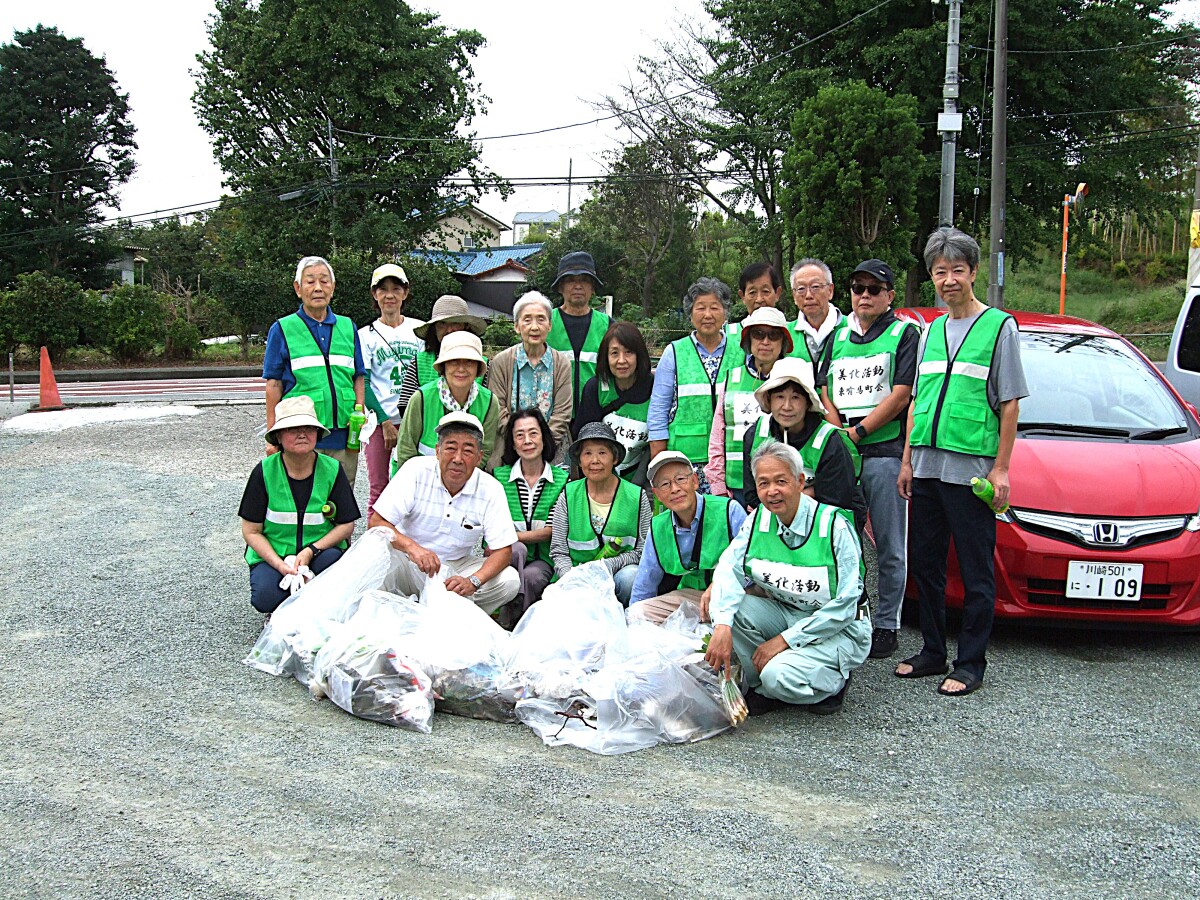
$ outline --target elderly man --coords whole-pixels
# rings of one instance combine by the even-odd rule
[[[907,572],[907,505],[896,490],[904,442],[902,433],[915,377],[919,330],[914,324],[898,320],[891,309],[895,297],[893,272],[888,264],[875,258],[861,262],[849,278],[853,309],[826,346],[817,378],[828,422],[844,429],[862,456],[861,483],[871,521],[878,565],[878,595],[871,658],[889,658],[896,651]]]
[[[778,273],[773,265],[764,261],[758,261],[745,266],[739,277],[737,295],[745,307],[747,319],[758,310],[766,308],[775,309],[782,294],[783,285]],[[743,322],[728,322],[725,329],[737,344],[740,340]]]
[[[573,396],[572,409],[578,409],[583,386],[595,375],[600,344],[611,322],[609,315],[591,308],[590,303],[596,290],[604,284],[598,277],[592,255],[585,251],[574,251],[566,254],[560,259],[557,276],[552,286],[563,298],[563,305],[552,312],[550,330],[545,342],[549,347],[570,354],[573,358]]]
[[[707,619],[707,596],[714,568],[721,554],[741,528],[747,516],[741,507],[727,497],[698,495],[699,483],[688,457],[678,451],[663,451],[653,459],[648,468],[648,479],[656,497],[665,509],[652,520],[649,540],[642,554],[630,601],[630,611],[656,623],[662,623],[685,599],[697,604]]]
[[[516,598],[521,580],[510,564],[517,537],[503,488],[494,478],[478,469],[482,459],[483,429],[478,419],[466,412],[450,412],[438,422],[435,457],[417,456],[404,463],[375,503],[369,526],[383,526],[393,531],[392,544],[408,558],[398,573],[399,591],[417,594],[425,580],[422,576],[433,577],[444,567],[450,573],[444,582],[447,589],[473,600],[482,609],[491,614]],[[481,541],[489,548],[483,556],[474,555]]]
[[[335,277],[331,265],[321,257],[311,256],[300,260],[295,271],[294,290],[301,303],[298,311],[280,319],[272,325],[268,335],[263,364],[268,431],[274,426],[276,405],[285,397],[306,396],[312,398],[318,420],[330,432],[318,441],[316,450],[340,461],[352,487],[356,477],[359,450],[347,451],[348,423],[355,406],[364,404],[366,370],[356,328],[348,317],[335,315],[330,307],[335,287]],[[267,454],[277,452],[278,448],[268,443]]]
[[[790,355],[807,361],[815,372],[826,345],[844,317],[841,311],[831,303],[834,293],[832,272],[827,264],[818,259],[807,258],[799,261],[792,268],[790,278],[792,295],[799,314],[797,320],[793,324],[793,349]]]
[[[751,691],[747,701],[752,713],[785,703],[801,705],[811,713],[828,714],[841,709],[852,671],[864,662],[870,649],[871,627],[867,610],[862,606],[861,547],[849,515],[844,510],[819,503],[804,494],[804,465],[797,449],[772,440],[754,452],[751,467],[762,505],[746,522],[721,557],[713,577],[710,612],[715,626],[705,658],[714,669],[727,669],[735,652]],[[745,589],[743,577],[753,582],[755,593]]]
[[[946,674],[945,592],[948,545],[952,536],[964,590],[962,622],[954,668],[937,689],[945,696],[965,696],[982,686],[995,603],[995,514],[1008,504],[1010,460],[1016,434],[1020,398],[1029,395],[1020,359],[1020,339],[1013,316],[978,301],[973,291],[981,251],[973,238],[957,229],[943,228],[930,235],[923,254],[937,294],[948,305],[949,313],[933,321],[919,341],[917,372],[898,481],[900,496],[911,502],[912,521],[916,523],[911,550],[911,568],[917,583],[923,644],[921,652],[901,662],[894,671],[899,678],[915,678]],[[985,478],[994,488],[993,507],[983,504],[972,492],[971,478]]]

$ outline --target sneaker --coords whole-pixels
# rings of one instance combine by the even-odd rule
[[[821,701],[802,707],[807,711],[815,715],[828,715],[836,713],[842,709],[850,681],[850,676],[847,676],[846,681],[840,691]]]
[[[896,652],[898,645],[898,630],[892,630],[880,628],[874,628],[872,635],[872,642],[871,649],[869,654],[870,658],[881,659],[890,657]]]

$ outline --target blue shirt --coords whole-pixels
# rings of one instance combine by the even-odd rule
[[[263,363],[263,379],[268,380],[278,380],[282,382],[284,396],[294,388],[296,380],[292,372],[287,345],[280,323],[276,321],[269,330]],[[334,327],[337,317],[331,310],[327,310],[324,320],[319,322],[309,316],[301,305],[297,311],[300,318],[308,326],[321,350],[325,355],[329,354]],[[319,449],[345,449],[349,429],[333,429],[330,434],[319,440],[315,446]],[[354,365],[356,377],[365,377],[366,373],[358,333],[354,328]]]
[[[664,351],[655,372],[653,387],[647,414],[647,422],[649,433],[649,440],[669,440],[669,423],[673,419],[677,401],[677,373],[673,345],[668,345]],[[712,360],[718,369],[726,347],[726,336],[723,331],[721,341],[717,348],[711,352],[698,342],[693,331],[691,338],[703,363],[710,373],[710,378],[716,375]]]
[[[659,587],[665,573],[657,558],[653,540],[649,538],[645,544],[630,598],[630,605],[659,595]],[[695,515],[687,527],[681,526],[672,512],[672,521],[681,559],[690,560],[698,532],[706,496],[697,493],[697,506]],[[730,517],[733,534],[737,534],[748,516],[740,504],[730,501]]]
[[[553,407],[553,356],[548,345],[545,349],[541,358],[536,365],[531,364],[522,344],[518,344],[515,353],[513,374],[512,412],[522,409],[536,408],[540,410],[545,418],[549,420]]]

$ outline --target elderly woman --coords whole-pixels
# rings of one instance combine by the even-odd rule
[[[861,462],[856,448],[843,430],[824,420],[824,408],[814,386],[811,366],[806,361],[795,358],[783,358],[776,363],[769,378],[755,390],[754,396],[763,414],[754,426],[746,430],[742,440],[742,458],[747,461],[764,444],[771,440],[796,448],[803,461],[806,480],[805,492],[820,502],[851,511],[860,530],[866,522],[866,503],[857,479]],[[752,511],[761,501],[752,478],[745,481],[745,505]]]
[[[414,393],[438,377],[434,365],[440,352],[441,344],[447,334],[463,331],[469,331],[482,339],[487,326],[482,318],[470,314],[468,305],[463,298],[452,295],[443,295],[434,302],[430,321],[414,329],[414,335],[424,342],[424,348],[416,354],[415,364],[407,366],[398,394],[398,410],[402,417]]]
[[[551,325],[552,304],[542,293],[532,291],[519,298],[513,307],[513,321],[522,342],[499,353],[489,366],[487,384],[499,406],[499,426],[502,436],[511,415],[518,409],[538,408],[548,423],[556,444],[566,445],[573,411],[572,360],[570,354],[547,347],[546,341]],[[496,449],[495,460],[505,453],[503,435]]]
[[[358,332],[368,378],[367,402],[379,417],[380,426],[371,436],[364,448],[369,478],[369,512],[390,478],[389,458],[397,442],[399,424],[401,420],[398,392],[407,370],[415,367],[414,360],[422,345],[413,330],[424,322],[402,315],[402,308],[409,295],[409,282],[403,268],[394,264],[384,264],[375,269],[371,279],[371,299],[380,316]]]
[[[665,349],[658,366],[648,412],[648,421],[651,458],[668,449],[682,452],[691,460],[699,478],[701,493],[710,493],[703,466],[708,462],[708,440],[717,407],[717,389],[728,373],[740,363],[736,353],[726,353],[726,335],[724,327],[731,301],[731,289],[717,278],[700,278],[689,288],[684,300],[685,310],[690,315],[694,329],[691,335],[673,342]]]
[[[340,558],[360,514],[352,488],[338,460],[316,452],[316,442],[330,432],[317,420],[312,398],[302,395],[283,399],[276,406],[274,423],[266,433],[267,442],[280,450],[265,457],[253,470],[245,487],[238,513],[246,548],[244,557],[249,566],[251,602],[255,609],[269,616],[288,597],[289,591],[279,585],[284,577],[298,575],[304,567],[317,575]]]
[[[609,328],[600,344],[597,374],[584,386],[573,427],[576,437],[584,426],[592,422],[602,422],[610,427],[626,451],[624,459],[617,467],[618,475],[644,488],[650,486],[646,474],[649,458],[649,445],[647,419],[650,398],[654,382],[649,353],[640,331],[629,322],[615,322]]]
[[[644,490],[618,476],[614,470],[624,457],[624,448],[610,428],[602,423],[592,423],[581,429],[578,439],[571,445],[571,458],[584,475],[582,479],[568,483],[551,513],[551,554],[556,580],[566,575],[575,566],[598,560],[603,561],[613,576],[618,600],[624,605],[628,604],[652,518],[650,501]]]
[[[554,573],[550,558],[550,513],[567,483],[567,471],[552,464],[558,447],[548,424],[538,407],[518,409],[509,419],[503,432],[504,444],[502,463],[493,474],[504,489],[517,534],[518,543],[513,547],[513,566],[521,577],[521,591],[517,597],[520,612],[538,601]]]
[[[486,467],[499,429],[499,408],[490,390],[479,385],[487,367],[479,337],[469,332],[455,332],[444,337],[435,365],[437,377],[414,394],[403,416],[393,463],[393,474],[408,460],[418,455],[434,455],[437,442],[436,429],[443,416],[451,412],[465,412],[474,416],[483,426],[482,466]]]
[[[762,411],[752,393],[769,377],[776,362],[791,351],[792,341],[787,322],[782,312],[773,307],[763,307],[750,314],[743,322],[739,333],[745,364],[733,369],[719,387],[717,409],[708,448],[710,461],[704,469],[713,495],[731,497],[744,505],[744,458],[742,454],[742,440],[747,428],[756,423]]]

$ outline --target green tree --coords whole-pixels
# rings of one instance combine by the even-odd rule
[[[888,260],[896,269],[906,269],[916,261],[911,253],[916,223],[916,189],[923,158],[917,145],[921,134],[916,121],[917,100],[904,94],[893,97],[858,80],[843,85],[824,86],[795,113],[792,125],[793,143],[785,157],[782,175],[785,228],[800,255],[822,258],[837,273],[849,272],[862,259],[872,257]]]
[[[37,270],[98,285],[104,280],[104,267],[113,255],[113,245],[93,227],[102,220],[103,209],[117,205],[116,189],[133,175],[135,143],[126,94],[119,93],[114,78],[104,61],[87,50],[80,39],[65,38],[56,28],[39,27],[15,34],[13,41],[0,47],[0,284],[10,283],[15,274]]]
[[[202,124],[212,137],[215,155],[238,199],[241,218],[257,257],[270,266],[286,264],[313,250],[340,248],[378,254],[410,246],[433,227],[448,201],[446,187],[453,176],[455,199],[474,202],[486,189],[505,186],[480,166],[478,145],[464,134],[482,103],[470,60],[485,41],[477,31],[446,29],[432,13],[418,12],[399,0],[351,0],[326,4],[311,0],[219,0],[208,30],[212,48],[199,56],[198,86],[192,98]],[[338,177],[332,178],[331,159],[336,161]]]
[[[137,362],[147,357],[156,346],[165,340],[167,333],[167,303],[164,297],[147,285],[141,284],[125,284],[117,287],[109,293],[105,302],[106,312],[106,332],[105,349],[115,359],[121,362]]]
[[[15,288],[9,295],[14,320],[13,325],[16,341],[32,349],[46,346],[53,360],[58,360],[63,352],[76,346],[80,339],[81,322],[79,313],[83,298],[83,290],[77,282],[38,272],[17,275]]]

